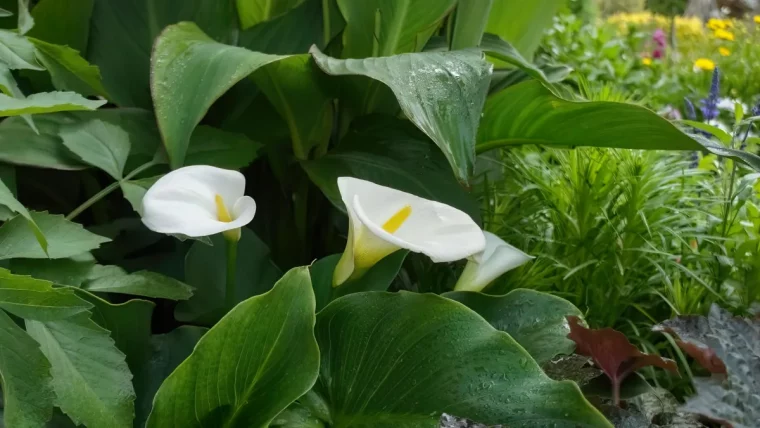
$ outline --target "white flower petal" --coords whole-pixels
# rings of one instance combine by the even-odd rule
[[[223,199],[228,210],[235,213],[235,208],[230,205],[244,199],[245,179],[239,172],[202,165],[181,168],[167,174],[156,182],[146,193],[143,199],[143,222],[148,228],[157,232],[171,234],[181,234],[193,237],[207,236],[239,227],[250,222],[255,211],[255,202],[243,202],[240,209],[241,217],[239,221],[233,213],[233,222],[222,222],[218,220],[215,198],[219,194]]]
[[[243,227],[252,221],[256,213],[257,207],[254,199],[249,196],[243,196],[236,201],[232,209],[232,213],[233,221],[226,224],[236,227]]]
[[[533,259],[533,257],[514,247],[507,243],[497,236],[489,232],[483,232],[486,240],[486,246],[484,251],[471,257],[455,288],[457,290],[480,291],[500,276],[508,271],[520,266]]]

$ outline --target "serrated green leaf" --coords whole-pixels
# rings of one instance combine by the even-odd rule
[[[125,165],[130,152],[131,145],[129,133],[120,126],[98,119],[91,119],[61,126],[59,134],[65,146],[85,162],[106,172],[117,180],[122,180]]]
[[[0,93],[0,116],[12,116],[28,114],[35,114],[82,110],[94,110],[107,103],[102,100],[89,100],[74,92],[48,92],[46,93],[37,93],[23,99],[12,98]]]
[[[9,68],[4,65],[0,65],[0,91],[8,96],[16,98],[25,98],[25,96],[18,86]],[[34,132],[39,133],[30,115],[21,115],[21,116]]]
[[[67,288],[53,288],[52,283],[25,276],[11,274],[8,270],[0,269],[0,307],[16,316],[27,319],[46,321],[62,319],[76,315],[88,310],[93,306],[76,296],[72,290]]]
[[[303,267],[294,269],[284,275],[269,293],[248,299],[234,308],[200,339],[193,352],[164,382],[156,395],[154,406],[147,423],[148,428],[171,426],[191,427],[208,425],[229,426],[265,427],[283,410],[312,387],[318,375],[319,351],[314,337],[315,305],[308,270]]]
[[[529,352],[539,365],[543,365],[559,354],[572,354],[576,344],[567,338],[570,331],[566,319],[567,315],[582,316],[581,311],[569,302],[556,296],[531,290],[516,289],[503,296],[494,296],[472,292],[447,292],[443,296],[460,302],[479,314],[495,328],[507,333]]]
[[[557,382],[548,378],[525,350],[507,334],[496,330],[477,314],[459,303],[432,294],[369,292],[349,295],[333,301],[318,314],[315,330],[321,353],[320,378],[316,391],[321,392],[329,407],[332,426],[397,427],[438,427],[441,414],[464,415],[487,425],[502,424],[511,427],[612,427],[602,415],[585,399],[576,385],[570,381]]]
[[[96,260],[88,253],[69,258],[55,259],[12,259],[10,262],[10,269],[14,274],[21,275],[28,275],[33,276],[37,279],[49,281],[59,285],[65,285],[75,287],[79,287],[86,281],[96,275]]]
[[[43,252],[47,253],[48,244],[45,236],[28,211],[15,197],[11,191],[1,179],[0,182],[0,203],[14,212],[19,214],[27,220],[28,224],[32,231]]]
[[[26,320],[28,334],[37,341],[52,367],[53,385],[56,396],[56,403],[75,423],[84,425],[90,428],[111,427],[125,428],[133,425],[135,392],[131,382],[132,377],[122,352],[118,350],[108,332],[91,320],[89,313],[82,313],[62,320],[43,322]]]
[[[389,57],[342,60],[328,57],[313,47],[311,52],[320,68],[330,75],[359,75],[369,77],[387,85],[393,92],[407,118],[435,142],[443,152],[459,180],[466,183],[471,176],[475,155],[474,143],[482,108],[487,94],[492,68],[479,51],[431,52],[398,55]]]
[[[62,144],[61,140],[58,136],[58,129],[63,118],[62,114],[39,115],[35,119],[35,123],[40,132],[36,132],[22,117],[10,117],[0,122],[0,161],[18,165],[65,170],[77,170],[87,168],[82,162]]]
[[[102,243],[109,242],[109,239],[96,235],[86,230],[80,225],[66,220],[63,216],[50,214],[43,212],[30,212],[30,217],[37,225],[48,242],[47,255],[37,241],[33,230],[28,227],[27,220],[21,216],[15,217],[0,227],[0,260],[16,258],[68,258],[98,248]]]
[[[94,280],[87,282],[83,288],[91,292],[117,293],[131,295],[174,300],[188,300],[193,294],[193,288],[177,280],[154,272],[144,271],[141,271],[126,275],[117,275],[103,276]]]
[[[14,32],[4,30],[0,30],[0,62],[11,69],[20,69],[43,70],[36,58],[36,51],[34,45],[26,38]]]
[[[47,70],[52,80],[52,84],[57,90],[66,91],[73,91],[86,96],[102,96],[107,98],[107,92],[103,86],[99,68],[86,61],[79,52],[67,46],[48,43],[42,40],[30,38],[37,50],[37,58]]]
[[[259,68],[285,57],[249,51],[243,48],[218,43],[205,34],[194,23],[184,22],[169,27],[157,38],[151,61],[152,79],[151,86],[157,121],[172,168],[176,168],[184,164],[192,132],[213,102],[235,84]]]
[[[38,344],[4,312],[0,310],[0,374],[2,378],[3,396],[3,408],[1,424],[9,428],[35,428],[42,427],[52,417],[54,394],[51,384],[50,365],[40,350]]]

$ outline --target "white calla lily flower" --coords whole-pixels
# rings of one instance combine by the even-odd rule
[[[485,248],[485,239],[479,227],[466,213],[447,205],[363,180],[349,177],[339,177],[338,186],[349,217],[349,233],[346,248],[334,272],[333,286],[337,286],[350,279],[358,278],[383,258],[400,249],[425,254],[435,262],[449,262],[463,259],[481,251]]]
[[[481,291],[488,285],[503,274],[528,262],[534,258],[504,241],[492,233],[484,231],[486,246],[482,252],[470,257],[466,266],[455,287],[456,291]]]
[[[167,234],[181,234],[190,237],[201,237],[223,232],[228,240],[239,240],[241,227],[251,222],[256,212],[256,204],[252,198],[244,195],[245,187],[245,178],[240,172],[204,165],[182,167],[165,175],[149,188],[142,201],[143,207],[142,221],[150,230]]]

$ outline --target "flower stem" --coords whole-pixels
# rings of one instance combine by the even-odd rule
[[[236,297],[235,293],[236,289],[236,269],[237,265],[236,261],[237,257],[237,248],[238,242],[237,240],[227,239],[227,269],[226,280],[225,303],[226,309],[231,310],[236,304]]]

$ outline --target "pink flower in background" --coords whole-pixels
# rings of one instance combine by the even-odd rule
[[[666,35],[663,30],[658,28],[653,34],[652,39],[656,45],[652,55],[653,59],[661,59],[664,57],[665,51],[667,45],[666,40]]]

